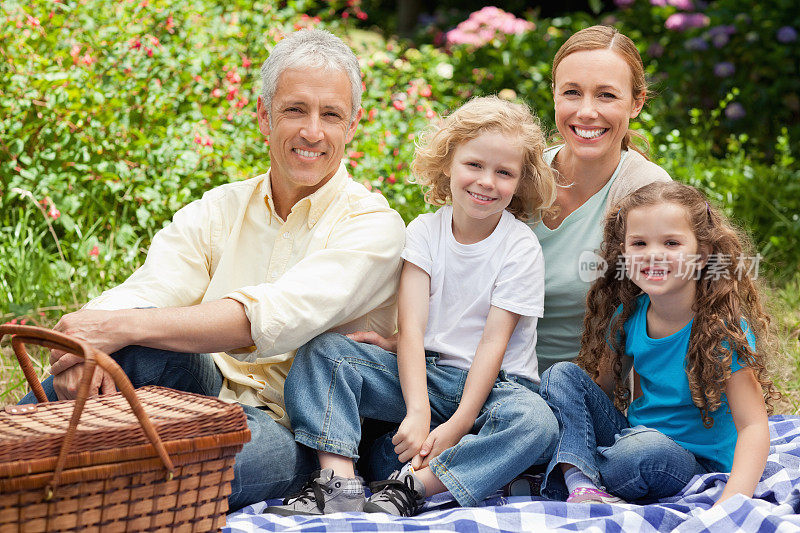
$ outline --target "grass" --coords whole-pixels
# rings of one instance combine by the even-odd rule
[[[772,377],[783,398],[775,404],[775,414],[800,414],[800,273],[791,281],[781,286],[767,286],[764,292],[765,300],[774,322],[778,336],[778,356],[772,361],[771,368]],[[28,390],[24,377],[10,346],[10,341],[6,337],[0,345],[0,405],[15,404]],[[62,312],[72,310],[67,308],[49,308],[17,319],[25,319],[26,323],[46,327],[53,327]],[[49,365],[45,351],[31,346],[31,358],[39,376],[47,376],[47,369]],[[14,317],[8,315],[1,317],[3,323]]]

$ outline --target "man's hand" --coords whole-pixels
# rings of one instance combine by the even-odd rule
[[[397,333],[387,338],[383,337],[374,331],[357,331],[346,335],[350,339],[358,342],[375,345],[385,350],[393,353],[397,353]]]
[[[430,430],[430,412],[428,416],[411,414],[406,416],[400,425],[398,430],[392,439],[392,442],[395,446],[394,450],[397,455],[400,462],[404,463],[417,456]]]
[[[76,398],[81,379],[85,370],[85,365],[81,363],[70,367],[59,374],[53,376],[53,385],[59,400],[66,400]],[[116,388],[111,375],[98,366],[95,370],[89,390],[89,398],[98,394],[107,394],[115,392]]]
[[[119,312],[114,311],[81,310],[67,314],[62,317],[53,329],[64,334],[70,335],[88,342],[95,348],[108,354],[114,353],[129,344],[119,330],[121,319],[116,317]],[[57,376],[75,365],[83,362],[83,358],[73,354],[69,354],[59,350],[50,350],[51,375]]]
[[[457,444],[463,436],[467,434],[470,428],[458,420],[451,419],[432,430],[423,444],[418,454],[412,461],[412,467],[417,468],[426,467],[431,459],[436,457],[445,450]]]

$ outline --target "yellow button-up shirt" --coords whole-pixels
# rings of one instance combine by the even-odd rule
[[[373,330],[389,336],[396,327],[396,291],[405,236],[404,222],[381,195],[369,192],[351,179],[343,164],[326,185],[294,205],[285,222],[275,212],[268,174],[218,187],[176,212],[172,222],[155,235],[144,264],[119,286],[106,291],[88,303],[86,308],[111,310],[139,307],[188,306],[227,297],[242,302],[250,322],[254,347],[211,355],[224,377],[221,399],[267,408],[274,419],[289,428],[282,388],[297,348],[319,334],[331,330],[344,333],[359,330]]]

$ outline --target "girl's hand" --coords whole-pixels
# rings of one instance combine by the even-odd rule
[[[408,414],[401,423],[397,432],[392,439],[392,443],[396,446],[394,449],[398,456],[399,461],[404,463],[415,457],[418,453],[430,431],[430,414],[429,411],[427,417],[421,414],[417,415],[412,414]]]
[[[415,469],[427,466],[430,460],[436,457],[442,452],[458,443],[463,436],[467,434],[470,428],[466,425],[452,418],[451,419],[432,430],[419,451],[418,455],[412,460],[412,465]]]

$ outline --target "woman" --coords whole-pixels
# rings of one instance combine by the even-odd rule
[[[629,130],[629,121],[638,116],[646,100],[647,90],[642,61],[633,42],[610,26],[594,26],[577,32],[562,45],[554,58],[552,87],[554,98],[556,127],[563,143],[546,150],[545,159],[558,172],[560,185],[556,202],[557,212],[533,228],[542,246],[546,268],[544,317],[539,320],[537,349],[540,373],[555,362],[572,360],[578,354],[587,293],[600,268],[616,268],[616,265],[602,265],[596,253],[602,240],[602,222],[606,211],[622,198],[647,183],[671,180],[665,170],[648,160],[632,143],[633,132]]]

